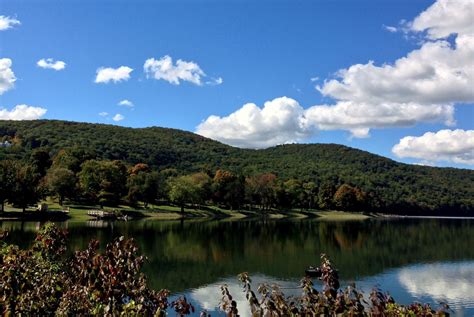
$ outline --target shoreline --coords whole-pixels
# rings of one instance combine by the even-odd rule
[[[384,218],[391,219],[389,218],[400,219],[449,219],[470,220],[474,220],[474,217],[462,216],[434,216],[436,215],[428,216],[405,215],[387,214],[380,214],[378,213],[376,217],[379,218]]]
[[[280,211],[276,210],[268,212],[241,210],[218,210],[210,209],[206,210],[200,209],[189,209],[185,210],[184,214],[173,210],[159,209],[152,210],[129,210],[123,209],[119,211],[124,215],[127,215],[131,221],[143,219],[158,220],[188,220],[192,219],[227,220],[252,219],[270,219],[274,220],[291,219],[317,219],[325,221],[360,220],[364,220],[376,217],[372,214],[368,215],[361,212],[329,211],[312,210],[304,211]],[[7,211],[0,215],[0,221],[80,221],[97,220],[98,218],[88,215],[86,209],[88,208],[71,208],[71,212],[65,213],[55,210],[43,212],[27,211],[24,213],[20,211]],[[112,221],[120,221],[120,219],[115,219]]]
[[[438,219],[469,220],[474,219],[474,217],[460,216],[416,215],[405,215],[374,213],[354,212],[331,210],[312,210],[294,211],[296,210],[283,211],[275,210],[262,212],[258,210],[227,210],[216,207],[207,207],[204,209],[185,209],[184,214],[178,211],[175,206],[157,206],[153,209],[149,210],[138,210],[118,207],[117,210],[123,214],[128,216],[130,221],[143,219],[158,220],[188,220],[192,219],[225,220],[254,219],[266,219],[277,220],[290,219],[294,220],[313,219],[317,219],[321,221],[360,221],[370,219]],[[17,210],[10,210],[0,214],[0,221],[85,221],[98,219],[87,214],[87,210],[95,207],[90,206],[72,205],[70,213],[63,213],[57,207],[45,212],[33,211],[29,210],[24,213]],[[119,218],[112,221],[121,221]],[[112,210],[108,208],[105,210]]]

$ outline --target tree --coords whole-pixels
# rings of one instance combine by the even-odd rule
[[[245,198],[245,178],[234,174],[232,172],[218,169],[216,172],[213,179],[212,188],[212,196],[214,201],[218,203],[223,204],[232,209],[235,208],[240,208],[242,203]]]
[[[347,184],[342,184],[338,189],[334,195],[334,202],[336,206],[342,210],[359,210],[364,207],[365,202],[366,198],[366,194],[358,188],[351,186]]]
[[[301,181],[295,179],[291,179],[283,183],[286,194],[287,195],[290,207],[292,207],[303,206],[306,196],[305,197],[305,192],[303,189]]]
[[[16,163],[13,169],[14,173],[14,178],[11,196],[9,197],[8,201],[13,204],[21,208],[24,212],[29,205],[34,204],[40,199],[39,195],[38,186],[40,175],[36,173],[36,168],[29,164]]]
[[[275,199],[275,193],[276,189],[277,179],[276,175],[270,173],[266,173],[246,178],[246,191],[248,199],[252,202],[256,204],[260,204],[263,210],[270,209]]]
[[[90,160],[83,163],[79,175],[79,183],[86,196],[94,203],[99,203],[101,207],[104,205],[117,205],[120,201],[121,197],[126,194],[127,170],[124,164],[119,161],[104,161]]]
[[[315,202],[317,199],[318,188],[316,184],[317,183],[310,181],[312,182],[309,182],[303,183],[303,189],[305,193],[305,197],[306,199],[305,204],[309,210],[315,207]]]
[[[50,156],[48,151],[42,148],[40,148],[33,150],[30,159],[31,164],[35,167],[37,173],[41,175],[41,176],[45,176],[45,175],[47,171],[50,167],[52,163]]]
[[[193,189],[196,193],[195,197],[196,199],[195,203],[196,202],[200,204],[204,203],[210,197],[211,189],[211,183],[212,185],[211,179],[208,174],[201,172],[197,173],[195,173],[190,175],[191,181],[193,185],[194,189]]]
[[[158,172],[152,172],[148,170],[142,170],[140,171],[136,171],[128,177],[127,183],[128,191],[127,200],[132,204],[136,204],[136,202],[141,201],[144,203],[144,207],[147,208],[148,204],[154,202],[158,199],[162,183],[162,178]]]
[[[352,186],[346,184],[342,184],[337,190],[334,195],[334,196],[333,200],[336,207],[342,210],[350,210],[354,206],[356,202],[356,198],[354,190]]]
[[[62,167],[70,170],[77,174],[81,170],[81,166],[85,161],[93,159],[95,157],[94,153],[90,150],[84,149],[77,147],[70,148],[62,149],[53,157],[52,168]]]
[[[48,188],[50,192],[58,196],[59,200],[59,203],[62,207],[65,197],[70,197],[74,194],[77,180],[75,174],[70,170],[65,168],[57,167],[59,168],[50,169],[46,176],[46,183]]]
[[[329,209],[333,207],[333,198],[336,191],[336,189],[333,183],[329,182],[325,181],[327,182],[323,182],[318,192],[318,204],[321,209]]]
[[[174,177],[169,179],[168,183],[169,189],[168,193],[170,201],[171,201],[181,207],[181,212],[184,213],[184,208],[186,203],[192,202],[198,199],[198,193],[196,189],[195,184],[190,176],[186,175],[184,176]]]
[[[143,163],[138,163],[129,169],[129,174],[132,175],[136,175],[140,173],[140,172],[144,172],[147,173],[151,172],[151,170],[149,166],[147,164]]]
[[[1,207],[0,211],[4,213],[4,208],[5,202],[11,198],[13,191],[14,184],[15,178],[15,162],[8,160],[0,161],[0,201]]]

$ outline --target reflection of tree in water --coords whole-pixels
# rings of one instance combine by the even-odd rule
[[[314,220],[288,221],[261,221],[257,220],[233,221],[173,221],[163,222],[146,220],[133,222],[116,222],[109,226],[90,228],[81,223],[67,223],[70,234],[69,245],[70,250],[84,249],[91,238],[100,239],[102,247],[114,237],[121,235],[134,238],[148,259],[145,270],[153,287],[158,288],[164,287],[177,291],[212,283],[223,277],[234,276],[241,272],[260,273],[283,279],[301,277],[307,266],[319,263],[319,254],[323,252],[330,255],[344,279],[353,279],[379,273],[386,269],[419,262],[470,259],[474,259],[474,231],[472,227],[473,222],[468,220],[413,220],[406,219],[393,221],[376,220],[345,222],[325,222]],[[32,239],[35,225],[19,223],[11,226],[13,242],[22,246]],[[3,222],[1,228],[8,228],[8,222]]]

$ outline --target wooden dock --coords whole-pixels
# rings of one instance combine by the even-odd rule
[[[88,213],[89,216],[94,217],[98,219],[114,219],[117,217],[115,213],[111,211],[99,210],[89,210]]]

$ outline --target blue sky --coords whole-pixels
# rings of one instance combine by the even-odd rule
[[[379,69],[431,43],[449,42],[451,52],[460,49],[460,34],[472,41],[472,27],[464,25],[467,18],[459,7],[439,13],[435,1],[138,1],[41,1],[1,0],[0,15],[20,22],[0,31],[0,58],[9,58],[16,79],[14,86],[0,94],[0,105],[5,118],[19,104],[48,110],[41,118],[106,123],[133,127],[162,126],[194,131],[230,144],[247,147],[263,147],[280,143],[297,142],[339,143],[369,151],[404,162],[471,168],[474,161],[474,150],[471,140],[474,118],[472,88],[456,89],[449,86],[449,81],[435,80],[431,89],[436,93],[416,92],[404,99],[404,86],[380,96],[361,81],[349,84],[349,97],[339,87],[323,89],[326,82],[333,80],[340,84],[344,78],[337,77],[336,72],[356,64],[366,65],[371,60]],[[381,120],[366,120],[354,130],[338,113],[342,108],[329,109],[321,120],[322,108],[313,108],[313,118],[306,110],[316,105],[334,106],[340,102],[351,102],[348,114],[376,111]],[[122,66],[132,68],[128,78],[117,82],[96,83],[98,68],[118,68]],[[156,68],[168,55],[174,63],[181,58],[192,70],[181,74],[157,72]],[[378,70],[366,69],[369,80],[387,82],[390,88],[409,78],[415,84],[420,74],[391,83],[393,75],[380,75]],[[458,67],[457,73],[465,71],[468,85],[472,80],[473,56],[469,55],[463,65],[440,65],[447,68]],[[445,25],[436,25],[440,13],[458,22],[448,37],[443,35]],[[65,68],[60,70],[38,67],[37,61],[48,58],[65,62]],[[382,119],[394,111],[404,116],[395,123]],[[248,103],[254,103],[258,109],[250,107],[246,113],[228,117]],[[385,112],[379,109],[380,100],[394,96]],[[399,145],[399,152],[392,150],[405,136],[414,136],[413,141]],[[144,62],[152,57],[155,69],[144,72]],[[196,68],[206,74],[193,81],[185,76],[196,74]],[[265,114],[259,112],[267,101],[273,101]],[[133,107],[117,105],[122,100],[132,101]],[[423,11],[427,17],[411,24]],[[426,113],[438,110],[443,113],[432,117]],[[411,102],[415,104],[400,111],[400,106]],[[457,123],[446,125],[450,115]],[[359,93],[364,95],[356,100],[350,97]],[[279,111],[283,111],[281,116],[267,117]],[[118,121],[111,119],[118,114],[124,119]],[[434,37],[429,30],[441,30]],[[431,99],[438,91],[444,95]],[[217,116],[215,121],[207,120],[209,116]],[[279,117],[283,122],[273,124]],[[473,10],[472,1],[466,0]],[[428,60],[426,69],[432,68]]]

